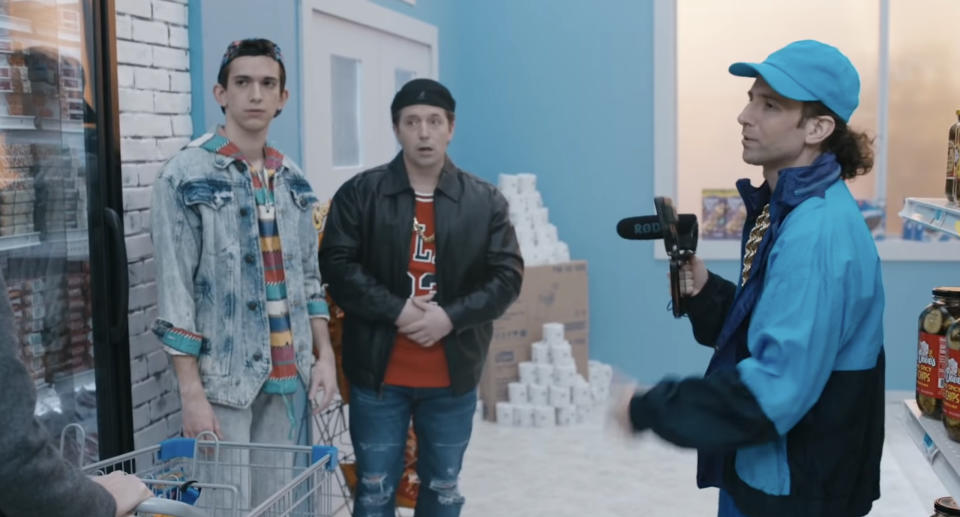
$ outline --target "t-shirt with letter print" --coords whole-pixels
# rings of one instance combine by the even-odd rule
[[[430,347],[424,347],[398,332],[384,379],[385,384],[407,387],[428,388],[441,388],[450,386],[449,371],[442,340]],[[433,193],[416,193],[414,230],[411,237],[411,253],[407,275],[411,285],[411,296],[422,296],[436,291],[436,260],[435,223]]]

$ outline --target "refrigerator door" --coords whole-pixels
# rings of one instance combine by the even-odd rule
[[[125,329],[125,297],[118,294],[126,284],[119,191],[115,93],[111,93],[116,65],[110,66],[111,30],[105,30],[103,20],[112,21],[112,6],[89,0],[0,0],[0,269],[6,280],[14,312],[23,360],[34,379],[37,391],[36,415],[55,439],[65,436],[65,453],[73,462],[86,462],[131,448],[129,362]]]

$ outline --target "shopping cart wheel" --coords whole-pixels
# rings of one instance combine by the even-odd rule
[[[160,514],[175,517],[208,517],[207,513],[193,506],[177,501],[159,498],[150,498],[138,505],[135,511],[140,514]]]

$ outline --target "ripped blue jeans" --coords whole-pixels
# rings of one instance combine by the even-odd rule
[[[415,517],[458,517],[465,499],[458,491],[458,480],[464,454],[469,441],[477,398],[476,390],[455,397],[449,388],[411,388],[385,385],[379,395],[376,391],[351,385],[349,406],[350,432],[356,458],[358,480],[354,508],[354,517],[391,516],[394,511],[396,491],[403,467],[403,458],[408,427],[412,416],[418,443],[417,473],[421,483],[415,511]]]

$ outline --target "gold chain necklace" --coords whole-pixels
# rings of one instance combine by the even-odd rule
[[[425,243],[432,243],[435,239],[436,235],[435,234],[428,236],[425,235],[425,225],[421,225],[417,219],[414,215],[413,224],[413,231],[416,232]]]
[[[755,256],[761,242],[770,225],[769,206],[769,202],[762,209],[755,222],[755,224],[748,236],[748,240],[745,246],[745,252],[743,260],[742,280],[741,286],[745,285],[749,278]]]

